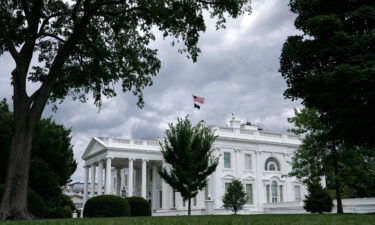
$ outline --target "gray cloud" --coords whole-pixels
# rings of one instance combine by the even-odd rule
[[[282,94],[286,87],[285,83],[278,70],[281,47],[287,36],[298,33],[293,27],[294,16],[289,10],[287,5],[289,1],[271,0],[254,0],[252,4],[253,13],[236,19],[228,19],[227,29],[215,31],[215,21],[207,19],[207,31],[201,34],[199,45],[202,51],[197,63],[193,63],[183,55],[179,54],[176,47],[171,47],[169,37],[164,41],[160,36],[151,46],[158,49],[158,55],[162,62],[162,68],[159,74],[155,77],[153,86],[146,88],[144,94],[146,105],[142,110],[136,107],[136,98],[129,93],[122,94],[120,89],[117,97],[104,100],[100,113],[91,101],[84,104],[67,99],[59,108],[58,113],[53,113],[50,109],[46,109],[44,116],[52,116],[58,122],[68,127],[72,127],[75,156],[79,164],[77,171],[71,179],[82,180],[83,171],[82,167],[83,163],[80,158],[92,136],[106,136],[154,140],[162,135],[168,124],[175,121],[179,117],[189,114],[194,123],[204,119],[208,124],[225,125],[233,113],[243,121],[248,120],[252,122],[262,123],[264,127],[271,130],[284,131],[289,127],[286,118],[292,115],[294,107],[300,107],[299,102],[291,102],[284,99]],[[13,63],[8,55],[3,55],[0,62],[0,95],[7,98],[11,97],[10,74]],[[205,103],[200,110],[193,109],[192,93],[205,98]]]

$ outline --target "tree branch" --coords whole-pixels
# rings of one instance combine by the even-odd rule
[[[5,43],[14,60],[17,62],[19,57],[19,53],[16,49],[14,45],[10,36],[7,31],[3,31],[5,32],[1,32],[2,36],[5,41]]]
[[[41,33],[37,36],[40,37],[51,37],[58,40],[59,41],[63,42],[64,43],[67,41],[63,39],[56,35],[48,33]]]
[[[48,24],[49,20],[55,17],[60,15],[64,15],[64,13],[60,13],[62,12],[59,13],[55,13],[48,16],[44,19],[41,25],[38,33],[43,33],[44,31],[45,26]]]
[[[33,20],[31,19],[29,9],[27,5],[27,1],[26,0],[22,0],[21,3],[23,9],[27,20],[29,25],[31,24],[29,23],[33,23],[31,21]]]
[[[113,16],[117,16],[122,14],[134,11],[138,9],[140,9],[140,7],[133,7],[133,8],[121,10],[114,12],[99,11],[98,14],[99,15]]]
[[[72,14],[72,18],[74,26],[76,26],[77,22],[77,13],[79,8],[82,1],[83,0],[77,0],[77,1],[73,9]]]
[[[218,5],[221,4],[215,1],[203,0],[202,0],[195,0],[198,2],[205,4],[216,5]]]

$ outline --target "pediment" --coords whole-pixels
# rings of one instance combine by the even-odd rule
[[[93,155],[98,152],[106,148],[107,146],[97,138],[95,137],[93,138],[92,138],[83,155],[82,154],[82,159],[84,160],[88,159],[91,155]]]
[[[226,173],[228,174],[224,174],[222,177],[223,180],[232,180],[237,178],[233,175],[231,174]]]

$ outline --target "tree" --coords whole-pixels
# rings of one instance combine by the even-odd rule
[[[223,201],[224,205],[223,205],[225,209],[234,211],[236,215],[238,211],[242,209],[246,202],[246,193],[244,190],[243,184],[239,180],[235,179],[231,182],[230,182],[225,193],[223,197]]]
[[[375,50],[374,46],[375,42],[375,2],[371,0],[354,1],[350,0],[345,1],[333,0],[290,0],[291,11],[297,14],[295,21],[295,27],[303,32],[303,35],[289,36],[283,47],[280,62],[280,71],[286,81],[288,88],[284,93],[285,97],[293,100],[301,99],[304,106],[318,110],[320,119],[331,127],[330,134],[336,139],[344,141],[346,145],[367,147],[374,150],[375,144],[375,96]]]
[[[193,198],[207,185],[207,177],[214,172],[218,164],[219,158],[212,156],[212,145],[216,138],[213,131],[209,127],[205,126],[203,120],[194,126],[193,126],[187,116],[183,119],[178,117],[177,125],[169,124],[169,128],[165,132],[165,136],[164,141],[160,144],[163,157],[168,166],[161,167],[158,172],[162,179],[167,183],[175,190],[179,192],[185,201],[188,200],[188,215],[191,215],[191,198]]]
[[[292,161],[292,171],[290,175],[295,176],[300,179],[306,184],[311,183],[315,183],[320,180],[320,176],[327,174],[330,169],[334,171],[333,175],[335,187],[337,203],[337,213],[343,213],[341,191],[342,185],[341,187],[340,159],[341,159],[339,151],[343,149],[340,143],[329,135],[331,128],[325,124],[321,122],[319,114],[315,109],[304,108],[299,111],[295,110],[295,116],[287,119],[289,122],[294,123],[295,128],[290,130],[297,135],[304,135],[304,140],[294,155]]]
[[[33,145],[31,152],[30,172],[29,187],[40,195],[48,206],[52,208],[59,206],[62,193],[61,187],[69,182],[70,177],[74,172],[76,170],[77,164],[74,158],[73,149],[71,143],[71,130],[66,128],[63,126],[55,123],[50,117],[46,119],[43,119],[38,122],[33,140]],[[5,183],[6,167],[8,163],[8,157],[11,147],[10,145],[12,132],[13,116],[5,99],[3,99],[0,104],[0,153],[2,156],[0,159],[0,183]]]
[[[305,204],[304,207],[305,210],[312,213],[316,213],[331,212],[332,210],[333,204],[332,199],[328,192],[322,188],[322,187],[319,182],[313,182],[308,184],[308,191],[309,193],[304,201]]]
[[[112,97],[116,95],[115,84],[120,82],[123,92],[131,92],[138,97],[138,106],[143,107],[142,89],[152,84],[152,77],[156,75],[160,67],[160,62],[157,57],[157,50],[150,48],[150,42],[155,39],[153,32],[158,28],[164,37],[171,36],[183,43],[180,52],[185,53],[195,61],[200,51],[197,45],[200,33],[205,30],[204,14],[206,10],[210,16],[218,18],[217,27],[223,27],[226,21],[225,16],[237,17],[250,9],[248,0],[206,0],[186,1],[164,0],[84,0],[66,1],[36,0],[32,1],[20,0],[7,0],[0,3],[0,55],[7,51],[12,57],[16,65],[11,74],[13,88],[14,126],[4,193],[0,207],[0,219],[20,219],[31,218],[26,206],[26,198],[32,142],[35,128],[47,103],[62,102],[66,96],[71,95],[75,99],[86,101],[88,93],[92,94],[96,105],[100,106],[102,97]],[[26,86],[27,80],[39,84],[38,89],[32,93]],[[37,59],[38,63],[32,64],[32,58]]]
[[[304,136],[302,143],[293,156],[292,165],[292,171],[290,175],[295,176],[308,186],[311,183],[318,183],[321,176],[325,176],[327,181],[327,188],[335,190],[336,197],[338,205],[337,209],[339,214],[343,212],[341,200],[341,193],[344,189],[350,192],[352,197],[369,197],[374,195],[374,181],[372,178],[375,174],[375,169],[374,164],[375,160],[375,156],[371,150],[364,148],[355,148],[348,146],[341,142],[336,140],[330,135],[330,127],[325,124],[321,121],[317,110],[304,108],[299,111],[295,109],[295,116],[287,120],[295,125],[291,130],[295,134]]]

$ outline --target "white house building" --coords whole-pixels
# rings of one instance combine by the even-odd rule
[[[219,163],[216,170],[209,178],[207,187],[198,194],[192,201],[192,214],[223,214],[230,213],[223,208],[222,197],[225,192],[227,184],[236,178],[242,181],[247,194],[247,202],[244,208],[240,213],[246,214],[257,213],[268,213],[274,210],[288,210],[288,212],[302,212],[302,201],[307,192],[305,187],[294,178],[286,175],[291,171],[291,166],[288,162],[292,159],[293,154],[301,142],[297,136],[261,130],[258,126],[247,123],[242,124],[233,117],[229,126],[225,127],[212,126],[218,138],[213,145],[213,154],[220,157]],[[140,196],[148,200],[151,204],[154,215],[182,215],[187,213],[187,203],[182,200],[181,196],[177,193],[158,176],[157,168],[164,165],[163,159],[158,141],[137,140],[103,137],[93,137],[82,157],[85,162],[84,202],[93,195],[112,194],[123,196]]]

